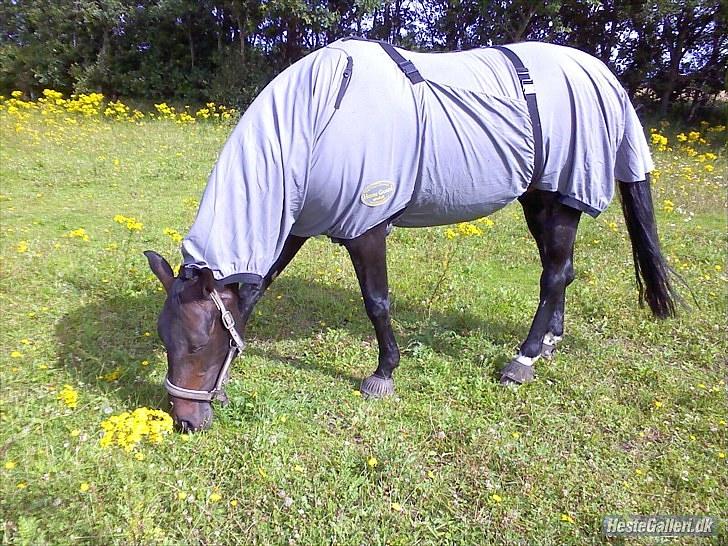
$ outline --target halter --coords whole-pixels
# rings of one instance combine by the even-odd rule
[[[165,377],[164,386],[168,393],[175,397],[187,400],[204,401],[210,402],[216,400],[226,403],[227,399],[224,390],[224,386],[227,380],[229,369],[233,361],[238,354],[242,353],[244,346],[244,341],[235,328],[235,322],[233,316],[226,308],[217,291],[214,288],[210,293],[211,298],[220,312],[223,325],[228,331],[230,335],[229,348],[225,361],[217,377],[214,387],[210,390],[199,390],[183,388],[173,384],[170,380],[168,373]]]

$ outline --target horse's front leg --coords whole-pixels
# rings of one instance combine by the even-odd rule
[[[349,253],[359,282],[367,314],[375,329],[379,350],[378,367],[372,375],[364,379],[360,388],[363,395],[370,397],[385,397],[394,393],[393,370],[399,365],[400,355],[391,325],[386,258],[386,223],[382,223],[355,239],[342,241]]]
[[[573,249],[581,213],[560,203],[555,193],[537,190],[526,193],[521,199],[528,226],[538,244],[543,270],[541,275],[539,304],[528,335],[515,358],[501,371],[501,382],[521,384],[532,380],[535,375],[533,365],[542,354],[549,355],[563,333],[563,322],[566,287],[574,280],[573,259]]]

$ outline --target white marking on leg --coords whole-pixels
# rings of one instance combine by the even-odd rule
[[[551,332],[547,332],[544,337],[543,344],[548,346],[555,347],[563,338],[563,336],[556,336]]]
[[[534,363],[541,358],[540,354],[534,357],[528,357],[519,353],[514,357],[513,361],[526,366],[533,366]]]

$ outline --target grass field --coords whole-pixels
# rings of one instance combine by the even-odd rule
[[[125,122],[51,103],[39,108],[0,102],[2,259],[0,351],[0,517],[4,544],[493,544],[578,545],[602,543],[601,519],[604,514],[705,514],[728,517],[726,282],[726,131],[703,125],[691,130],[658,125],[652,138],[658,170],[654,193],[664,252],[692,289],[681,288],[690,305],[678,319],[658,323],[637,305],[629,245],[617,202],[597,220],[583,219],[576,248],[577,279],[567,293],[566,338],[554,360],[537,364],[538,381],[516,390],[499,386],[495,376],[526,334],[537,300],[539,260],[517,204],[497,213],[479,236],[448,238],[444,228],[393,231],[388,243],[395,332],[404,351],[394,399],[370,402],[358,396],[358,382],[375,368],[377,348],[345,250],[322,238],[310,241],[260,304],[249,328],[247,353],[235,364],[227,408],[216,407],[212,430],[195,436],[167,434],[158,443],[142,442],[130,451],[100,444],[102,421],[138,407],[165,408],[165,354],[154,330],[163,295],[141,252],[151,248],[179,262],[175,231],[185,234],[215,157],[230,130],[229,123],[181,120],[167,113]],[[676,539],[669,544],[727,543],[726,527],[718,539]],[[116,214],[134,219],[144,225],[114,222]]]

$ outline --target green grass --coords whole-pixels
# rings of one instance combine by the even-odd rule
[[[164,408],[165,354],[154,330],[163,295],[141,252],[157,249],[176,264],[179,252],[163,231],[167,226],[184,233],[194,218],[195,204],[229,128],[213,125],[93,123],[46,128],[32,116],[16,134],[13,119],[0,112],[2,135],[0,334],[0,463],[16,462],[14,469],[0,467],[0,515],[4,544],[502,544],[577,545],[602,543],[601,518],[606,514],[728,514],[726,407],[726,161],[721,148],[712,173],[677,150],[655,154],[661,172],[654,191],[664,249],[697,298],[679,318],[659,323],[637,306],[629,245],[617,202],[597,220],[583,218],[576,249],[577,279],[568,292],[565,340],[554,360],[537,364],[538,381],[514,391],[497,385],[496,374],[526,334],[536,304],[539,270],[537,251],[516,204],[493,216],[496,225],[483,236],[448,242],[441,229],[393,231],[388,247],[395,330],[404,354],[396,377],[398,397],[372,402],[355,395],[359,380],[375,368],[377,348],[345,250],[322,239],[311,240],[259,305],[250,325],[247,353],[235,364],[227,408],[216,407],[212,430],[189,438],[174,434],[159,445],[142,447],[143,459],[99,446],[100,424],[109,414],[144,406]],[[143,221],[141,233],[129,234],[111,219],[116,213]],[[56,396],[66,383],[79,391],[78,407],[69,409]],[[432,300],[442,262],[459,245],[447,276]],[[79,227],[87,230],[89,241],[64,236]],[[100,377],[118,369],[121,377],[110,382]],[[673,201],[676,210],[666,213],[664,200]],[[706,543],[684,539],[670,543]]]

